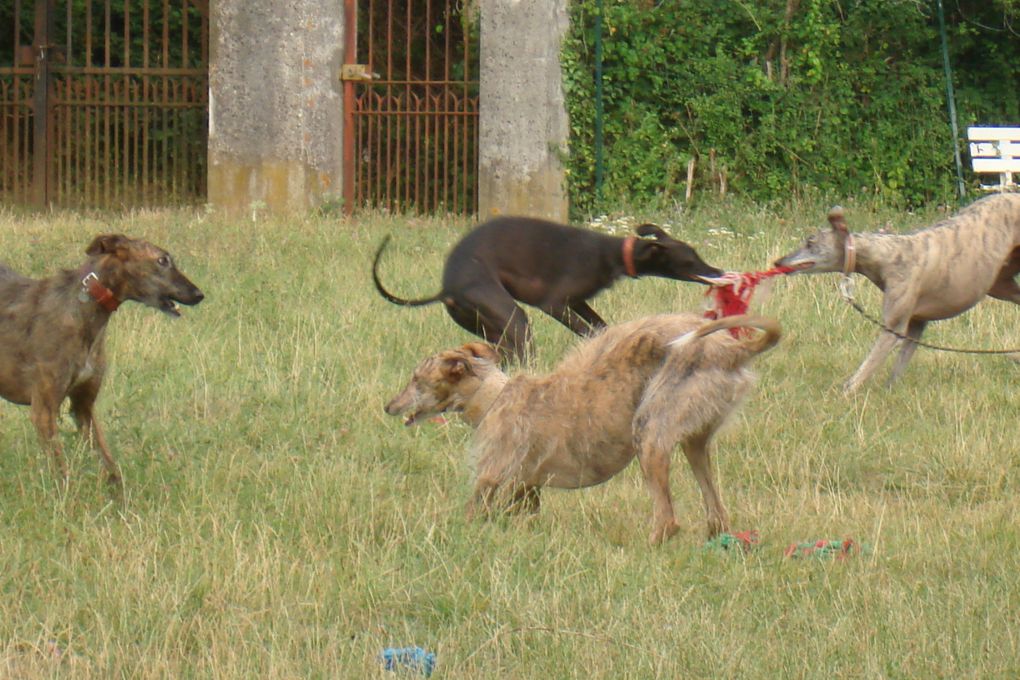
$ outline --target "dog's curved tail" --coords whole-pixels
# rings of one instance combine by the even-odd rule
[[[375,255],[372,268],[372,275],[375,286],[380,295],[388,301],[395,304],[403,306],[422,306],[431,304],[442,300],[444,296],[442,292],[428,298],[410,300],[397,297],[385,289],[378,276],[378,265],[384,250],[390,240],[391,236],[387,234],[381,243]]]
[[[748,359],[770,349],[776,345],[781,337],[782,333],[780,324],[776,320],[766,317],[755,315],[735,315],[708,322],[698,328],[679,337],[668,344],[673,347],[684,345],[721,330],[726,330],[736,328],[753,328],[763,332],[753,337],[742,337],[737,338],[745,352]]]

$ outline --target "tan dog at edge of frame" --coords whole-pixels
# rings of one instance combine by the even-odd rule
[[[834,208],[827,216],[831,226],[809,237],[799,249],[777,260],[774,264],[796,268],[796,273],[843,272],[847,275],[859,272],[884,292],[881,317],[885,328],[914,341],[904,342],[895,334],[883,329],[866,357],[857,370],[845,383],[845,392],[853,392],[874,374],[897,345],[901,346],[888,381],[892,385],[905,370],[926,327],[930,322],[954,317],[971,308],[987,296],[1020,305],[1020,287],[1015,279],[1020,270],[1020,194],[997,194],[976,201],[955,215],[926,229],[907,234],[850,233],[841,207]]]

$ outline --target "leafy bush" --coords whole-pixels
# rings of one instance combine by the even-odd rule
[[[684,194],[688,160],[697,158],[696,185],[702,189],[713,186],[724,169],[729,189],[759,201],[815,190],[849,196],[872,195],[896,204],[915,205],[954,197],[953,141],[948,119],[935,0],[764,0],[752,3],[737,0],[661,1],[603,0],[605,160],[601,204],[668,201]],[[1020,122],[1020,39],[1020,4],[1015,0],[996,0],[992,3],[961,0],[946,7],[961,132],[969,123],[1003,124]],[[563,60],[571,134],[568,180],[574,207],[583,213],[599,206],[594,179],[594,22],[599,0],[576,0],[572,5],[572,28],[564,46]]]

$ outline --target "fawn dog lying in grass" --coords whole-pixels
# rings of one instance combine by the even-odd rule
[[[884,292],[881,318],[884,327],[867,357],[845,385],[846,392],[854,391],[877,370],[900,340],[892,331],[910,339],[903,344],[889,378],[890,385],[902,374],[917,347],[916,343],[929,322],[953,317],[971,308],[987,296],[1020,304],[1020,287],[1014,279],[1020,270],[1020,194],[999,194],[978,200],[955,215],[929,228],[908,234],[850,233],[841,208],[833,208],[828,217],[831,226],[808,238],[801,248],[776,261],[776,266],[791,266],[801,273],[842,272],[848,275],[856,272],[865,276]]]
[[[498,508],[538,511],[540,487],[579,488],[600,484],[615,476],[637,456],[654,505],[650,543],[661,543],[679,530],[671,500],[669,477],[671,457],[677,442],[682,446],[702,492],[710,537],[729,529],[727,514],[712,478],[709,441],[752,384],[753,378],[745,366],[753,357],[777,344],[781,333],[777,322],[761,317],[735,316],[709,322],[691,313],[650,316],[614,326],[578,346],[549,375],[508,377],[499,367],[499,355],[489,344],[473,343],[429,357],[419,364],[406,388],[385,406],[389,415],[405,415],[407,426],[446,411],[459,412],[475,429],[472,454],[477,476],[468,515]],[[718,330],[737,328],[758,328],[762,333],[739,339]]]
[[[122,301],[134,300],[175,317],[180,315],[175,302],[193,306],[203,300],[203,293],[176,268],[169,254],[152,244],[120,235],[105,235],[95,238],[85,251],[88,258],[78,270],[67,270],[43,280],[29,279],[0,264],[0,387],[0,397],[17,404],[30,406],[32,421],[44,446],[49,449],[64,483],[68,480],[68,471],[57,435],[57,416],[63,400],[68,397],[80,433],[98,447],[110,483],[120,484],[119,472],[94,413],[94,406],[105,372],[104,343],[106,324]]]

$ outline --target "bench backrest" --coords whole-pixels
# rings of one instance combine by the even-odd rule
[[[990,173],[999,174],[1000,184],[982,188],[993,188],[1004,189],[1015,185],[1011,173],[1020,173],[1020,127],[969,127],[967,131],[972,161],[972,167],[975,173]]]

